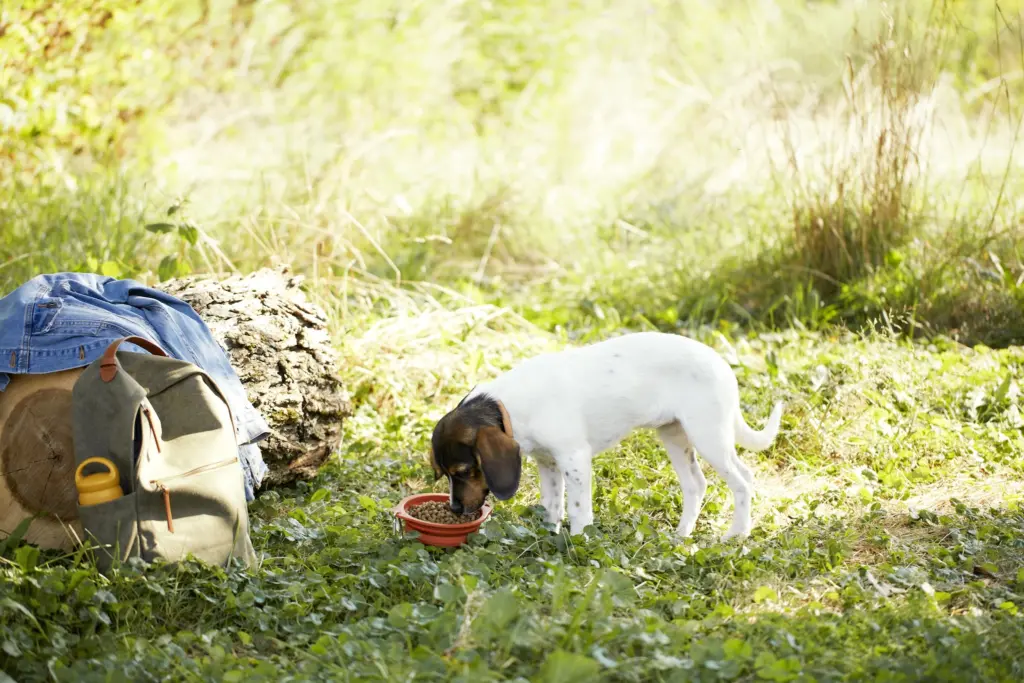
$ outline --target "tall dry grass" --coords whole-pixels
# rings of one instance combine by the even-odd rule
[[[1014,154],[1017,86],[1007,54],[1019,47],[1018,1],[977,3],[766,0],[757,3],[612,0],[604,3],[530,4],[515,0],[415,4],[370,0],[314,3],[175,0],[176,18],[191,27],[166,54],[185,87],[168,93],[154,81],[152,93],[175,104],[145,127],[165,134],[119,140],[139,162],[116,169],[130,187],[131,213],[105,219],[106,205],[52,233],[89,244],[89,258],[73,263],[154,278],[168,253],[190,268],[219,272],[287,261],[335,296],[356,278],[402,286],[418,281],[441,283],[483,298],[498,295],[530,310],[567,306],[630,320],[632,309],[651,319],[833,322],[841,305],[876,312],[933,296],[906,283],[937,271],[936,263],[985,256],[978,234],[990,235],[1011,283],[1022,270],[1010,244],[1021,209],[1012,201],[1019,164]],[[5,223],[12,260],[0,276],[10,280],[69,262],[64,252],[47,259],[30,246],[38,220],[52,225],[60,207],[36,215],[25,191],[11,191]],[[192,220],[185,232],[142,236],[125,225],[162,219],[176,206],[175,220]],[[73,189],[46,205],[94,206]],[[83,235],[95,223],[116,225],[107,242]],[[577,314],[529,314],[549,326]],[[943,245],[953,227],[962,231],[956,248]],[[139,203],[148,204],[148,217],[136,218]],[[871,280],[895,276],[899,287]],[[195,244],[181,244],[180,235],[198,236]]]
[[[881,264],[892,249],[903,244],[915,230],[929,207],[926,195],[928,176],[922,150],[933,122],[935,90],[941,75],[946,39],[945,32],[935,26],[916,27],[904,17],[889,16],[880,34],[873,37],[866,63],[857,67],[848,57],[842,81],[843,95],[823,116],[832,136],[813,159],[806,159],[790,121],[783,121],[781,136],[788,176],[784,190],[792,217],[792,240],[799,264],[815,277],[820,288],[849,282]]]

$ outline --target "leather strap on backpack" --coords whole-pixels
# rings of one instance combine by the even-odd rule
[[[161,349],[159,346],[152,342],[143,338],[135,336],[129,336],[117,340],[110,344],[102,356],[100,366],[100,377],[105,382],[110,382],[115,378],[119,367],[116,360],[116,353],[121,343],[128,342],[140,347],[155,355],[167,357],[169,355]]]

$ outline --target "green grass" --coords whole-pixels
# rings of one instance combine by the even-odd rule
[[[18,549],[3,563],[4,669],[18,680],[147,680],[160,678],[222,680],[820,680],[1019,680],[1024,599],[1024,525],[1019,391],[1022,351],[966,350],[948,342],[931,348],[881,336],[829,338],[813,333],[752,336],[699,333],[735,363],[750,421],[762,418],[777,397],[790,402],[778,446],[758,457],[744,456],[757,471],[756,532],[743,544],[719,544],[731,504],[726,487],[709,471],[710,490],[694,540],[679,545],[670,535],[682,510],[679,489],[666,456],[651,434],[639,433],[595,462],[596,526],[587,542],[552,533],[541,523],[535,474],[530,464],[518,497],[503,504],[466,549],[434,551],[395,534],[389,509],[406,494],[431,488],[432,478],[423,457],[433,421],[470,386],[527,353],[559,344],[504,316],[481,324],[495,310],[411,311],[345,346],[355,356],[348,374],[360,402],[347,430],[346,447],[315,482],[264,494],[252,508],[257,546],[265,553],[260,568],[248,573],[187,566],[123,571],[105,580],[82,562]],[[368,361],[365,346],[387,339],[395,346],[378,360]],[[416,329],[417,324],[450,332],[428,340]]]
[[[0,668],[17,680],[529,680],[533,681],[836,680],[1022,680],[1024,656],[1024,436],[1020,389],[1024,364],[1024,265],[1020,170],[1021,3],[882,3],[727,2],[418,3],[359,0],[344,3],[77,1],[5,4],[0,20],[0,293],[43,271],[85,270],[155,281],[190,271],[220,273],[285,262],[308,275],[310,295],[327,309],[355,406],[341,450],[314,482],[264,493],[251,509],[262,565],[249,573],[185,565],[96,574],[86,559],[5,543],[0,551]],[[720,544],[732,499],[714,473],[694,540],[680,544],[670,537],[682,510],[679,487],[659,442],[640,432],[595,463],[595,528],[586,543],[543,527],[532,464],[517,498],[503,504],[467,548],[438,552],[395,534],[389,508],[408,492],[439,489],[424,459],[431,427],[470,387],[534,353],[639,328],[691,333],[720,350],[738,371],[748,421],[759,424],[778,398],[789,404],[777,446],[747,460],[757,473],[756,532],[743,544]]]

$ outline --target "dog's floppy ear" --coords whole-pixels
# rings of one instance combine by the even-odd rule
[[[442,470],[441,470],[436,461],[434,452],[432,446],[428,453],[427,458],[430,465],[433,470],[434,474],[434,481],[437,481],[443,474]]]
[[[499,427],[486,426],[478,430],[474,451],[479,465],[488,487],[498,500],[507,500],[515,494],[519,486],[521,471],[521,457],[519,444]]]

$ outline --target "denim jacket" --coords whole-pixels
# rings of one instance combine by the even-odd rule
[[[267,470],[257,443],[270,434],[269,425],[248,400],[243,386],[231,366],[226,353],[214,339],[209,329],[190,306],[176,298],[133,281],[82,273],[61,273],[36,276],[0,300],[0,391],[5,389],[12,375],[56,372],[86,366],[98,358],[113,340],[127,336],[139,336],[157,343],[170,356],[193,363],[210,375],[224,393],[233,414],[245,478],[246,499],[251,501]],[[129,351],[146,352],[127,342],[122,348]]]

